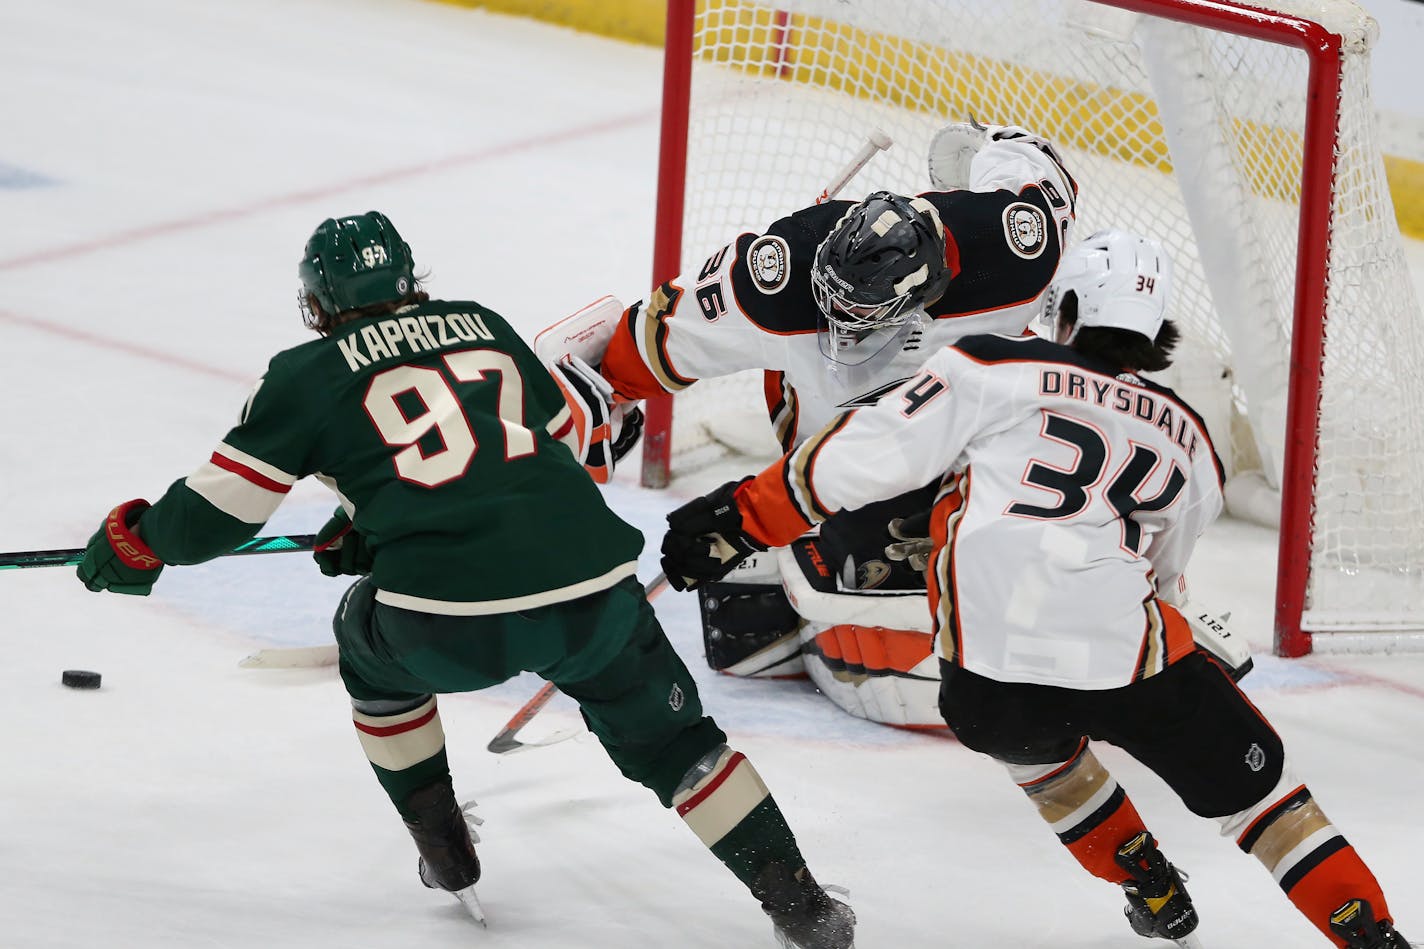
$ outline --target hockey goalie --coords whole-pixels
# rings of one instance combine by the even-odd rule
[[[770,424],[783,449],[794,447],[846,409],[869,404],[911,377],[930,353],[969,334],[1025,332],[1059,261],[1075,212],[1078,188],[1050,143],[1021,127],[950,124],[935,136],[928,159],[931,191],[909,196],[877,191],[861,201],[832,200],[797,210],[757,233],[742,233],[692,270],[658,286],[648,300],[625,308],[609,296],[539,334],[534,348],[547,363],[596,373],[610,390],[609,466],[594,476],[605,480],[637,435],[637,404],[647,397],[680,391],[702,379],[761,369]],[[939,677],[929,649],[929,614],[915,525],[925,523],[935,485],[835,517],[814,536],[752,558],[724,581],[698,589],[708,665],[731,675],[778,677],[809,675],[837,704],[864,718],[909,727],[944,727],[934,704]]]

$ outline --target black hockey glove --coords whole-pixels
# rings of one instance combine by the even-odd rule
[[[615,464],[620,461],[635,447],[641,436],[643,430],[645,418],[641,408],[634,406],[628,410],[622,419],[617,437],[613,441],[610,448]]]
[[[353,529],[352,520],[340,509],[315,535],[313,556],[320,570],[324,575],[332,577],[343,575],[368,575],[373,565],[373,555],[363,536]]]
[[[904,562],[913,570],[921,572],[926,570],[932,547],[929,531],[930,510],[903,518],[892,519],[887,526],[887,532],[898,542],[885,546],[884,553],[890,560]]]
[[[729,482],[706,495],[691,501],[666,515],[669,527],[662,544],[662,566],[671,586],[678,591],[693,589],[704,583],[719,580],[752,554],[768,549],[743,532],[741,515],[733,497],[735,490],[748,478],[738,482]]]

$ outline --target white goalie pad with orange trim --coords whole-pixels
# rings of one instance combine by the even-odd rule
[[[926,593],[918,591],[880,592],[841,589],[834,571],[826,570],[814,538],[804,538],[777,552],[786,595],[804,621],[800,636],[805,670],[819,689],[838,706],[852,715],[879,723],[914,729],[947,729],[937,705],[940,681],[938,660],[933,651],[932,622]]]

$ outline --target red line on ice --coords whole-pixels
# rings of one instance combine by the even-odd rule
[[[347,180],[338,184],[280,195],[243,206],[213,211],[165,222],[160,222],[94,239],[0,260],[0,270],[11,270],[42,263],[82,256],[104,250],[249,217],[272,209],[317,201],[363,188],[440,172],[450,169],[619,130],[652,120],[654,113],[639,112],[473,151]]]

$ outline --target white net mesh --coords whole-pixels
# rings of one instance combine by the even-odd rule
[[[1177,290],[1170,314],[1187,337],[1173,383],[1204,413],[1230,472],[1259,469],[1271,486],[1280,484],[1295,283],[1307,59],[1295,49],[1076,0],[883,0],[702,0],[697,7],[683,249],[685,269],[736,235],[810,203],[875,128],[884,129],[897,144],[874,159],[841,196],[855,198],[880,188],[912,193],[929,188],[924,159],[930,137],[944,122],[970,119],[1025,126],[1055,142],[1080,185],[1079,237],[1107,225],[1136,229],[1164,241],[1176,262]],[[1369,103],[1368,50],[1373,24],[1351,0],[1276,0],[1275,9],[1310,17],[1344,36],[1342,133],[1339,138],[1310,592],[1305,628],[1424,627],[1424,507],[1411,477],[1424,457],[1424,328],[1403,258]],[[704,381],[676,398],[673,440],[674,474],[724,447],[765,456],[774,450],[756,379]]]

